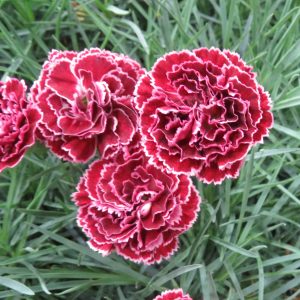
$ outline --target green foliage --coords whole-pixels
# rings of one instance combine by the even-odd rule
[[[103,1],[89,0],[74,1],[62,0],[45,1],[33,0],[1,0],[0,5],[0,72],[5,76],[23,77],[30,86],[37,77],[49,50],[53,48],[78,50],[91,47],[99,47],[125,53],[138,60],[149,69],[157,58],[168,51],[202,46],[227,48],[239,52],[246,62],[253,65],[259,80],[271,94],[276,123],[266,143],[255,148],[248,157],[239,179],[225,182],[219,186],[196,184],[203,199],[200,216],[192,229],[181,237],[181,248],[168,262],[148,267],[126,261],[114,254],[105,258],[89,249],[82,234],[75,221],[75,208],[70,199],[79,178],[86,166],[62,163],[39,145],[30,151],[20,165],[4,172],[0,176],[0,299],[151,299],[159,292],[167,288],[181,287],[196,299],[271,299],[295,299],[300,293],[300,90],[300,3],[296,0],[212,0],[208,1],[186,0]]]

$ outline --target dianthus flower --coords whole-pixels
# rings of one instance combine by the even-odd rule
[[[170,173],[149,163],[148,159],[143,152],[135,146],[128,150],[121,149],[115,156],[95,161],[91,165],[78,184],[77,192],[73,194],[73,199],[78,207],[77,222],[89,239],[88,243],[90,247],[104,255],[108,255],[114,250],[120,255],[135,262],[150,264],[169,258],[178,247],[178,236],[190,228],[196,218],[200,203],[200,198],[191,181],[186,175],[178,175]]]
[[[169,290],[164,292],[160,295],[159,295],[152,300],[192,300],[192,299],[188,294],[184,294],[182,289],[172,289],[174,290]]]
[[[143,144],[148,155],[153,163],[160,164],[174,172],[197,176],[199,180],[209,183],[220,183],[226,178],[234,178],[238,176],[243,160],[252,146],[263,141],[263,137],[268,136],[268,129],[273,125],[273,117],[270,111],[270,100],[269,95],[257,81],[256,76],[251,67],[245,64],[238,55],[227,50],[201,48],[193,51],[170,52],[157,60],[150,72],[141,78],[136,89],[136,96],[135,101],[141,116],[140,124]]]
[[[14,78],[10,78],[5,82],[0,81],[0,172],[9,167],[13,167],[18,164],[23,157],[25,153],[35,142],[35,135],[36,125],[40,118],[40,115],[38,111],[33,105],[29,104],[26,98],[26,90],[27,88],[23,80],[20,81]]]
[[[31,89],[32,100],[36,103],[42,115],[42,119],[39,124],[38,137],[60,158],[73,162],[86,162],[95,155],[97,148],[101,156],[112,155],[120,146],[127,145],[131,140],[137,128],[137,115],[132,103],[134,89],[137,81],[144,72],[140,65],[135,61],[124,55],[95,48],[78,52],[53,50],[44,64],[39,78]]]

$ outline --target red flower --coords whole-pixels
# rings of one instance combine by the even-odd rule
[[[190,294],[184,294],[182,289],[172,289],[174,290],[169,290],[164,292],[160,295],[159,295],[152,300],[192,300],[192,298],[188,295]]]
[[[193,51],[173,52],[165,55],[156,62],[151,71],[140,79],[136,91],[136,105],[141,115],[141,131],[145,150],[153,162],[162,164],[169,169],[175,172],[195,175],[206,183],[219,183],[227,177],[237,177],[244,158],[251,147],[255,144],[263,141],[263,137],[268,135],[268,129],[273,125],[273,117],[270,111],[270,99],[268,94],[257,82],[251,67],[246,65],[237,54],[225,50],[201,48]]]
[[[116,156],[96,161],[91,165],[78,184],[77,192],[73,194],[73,199],[79,208],[77,218],[78,224],[89,238],[89,244],[91,248],[105,255],[109,254],[114,250],[122,256],[135,262],[150,264],[169,257],[178,247],[178,236],[191,227],[196,218],[199,209],[200,199],[189,178],[184,175],[170,174],[148,163],[148,159],[140,149],[132,148],[127,151],[119,151]]]
[[[5,82],[0,81],[0,172],[6,168],[13,167],[18,164],[29,147],[33,145],[35,141],[34,136],[35,134],[36,124],[40,118],[39,112],[31,105],[27,102],[25,93],[27,88],[23,80],[20,81],[14,78],[12,78]]]
[[[102,156],[111,155],[119,146],[128,144],[136,131],[137,116],[132,104],[133,92],[138,79],[144,72],[138,63],[126,56],[99,49],[90,49],[78,53],[71,51],[58,51],[54,50],[49,54],[49,58],[44,65],[39,80],[35,82],[31,92],[32,97],[42,114],[42,119],[39,125],[39,137],[58,157],[75,162],[85,162],[94,156],[97,148]]]

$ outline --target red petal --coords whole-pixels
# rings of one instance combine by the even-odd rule
[[[72,101],[73,101],[74,97],[74,94],[78,93],[77,88],[77,79],[73,73],[71,71],[70,67],[71,63],[69,60],[65,59],[59,61],[51,67],[51,68],[50,72],[48,76],[48,80],[46,81],[46,85],[49,87],[60,96],[68,99]]]
[[[104,56],[99,53],[95,54],[80,54],[78,57],[76,62],[74,66],[74,72],[79,79],[84,73],[80,73],[81,70],[83,70],[91,73],[94,81],[101,81],[103,75],[116,68],[116,66],[112,59]]]
[[[81,139],[75,138],[69,140],[62,145],[62,149],[68,152],[69,155],[74,161],[79,162],[86,162],[94,156],[96,151],[96,142],[97,142],[96,138],[85,139]]]

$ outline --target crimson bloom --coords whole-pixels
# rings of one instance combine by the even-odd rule
[[[256,74],[252,72],[252,67],[246,65],[238,55],[227,50],[201,48],[193,51],[170,52],[157,61],[150,72],[141,78],[136,89],[136,104],[141,116],[140,121],[143,145],[152,162],[163,165],[173,172],[195,175],[201,180],[207,183],[220,183],[226,178],[237,177],[243,161],[251,146],[263,141],[263,137],[268,135],[268,129],[272,127],[273,117],[270,111],[270,99],[268,94],[256,80]]]
[[[12,78],[5,82],[0,81],[0,172],[9,167],[10,168],[18,164],[23,157],[28,148],[34,144],[35,140],[34,136],[35,136],[36,125],[40,117],[38,110],[28,103],[26,99],[26,90],[27,88],[23,80],[20,81],[14,78]]]
[[[114,250],[120,255],[135,262],[149,264],[158,262],[169,257],[178,248],[178,236],[191,227],[196,218],[199,209],[200,199],[188,176],[171,174],[148,163],[148,159],[140,149],[134,148],[124,151],[125,147],[114,156],[93,162],[77,186],[77,192],[73,194],[73,199],[78,207],[77,222],[89,239],[89,246],[104,255],[108,255]]]
[[[160,295],[159,295],[152,300],[192,300],[192,298],[188,295],[190,294],[184,294],[182,289],[172,289],[174,290],[169,290],[164,292]]]
[[[133,92],[137,81],[144,72],[140,65],[135,61],[126,56],[95,48],[78,52],[53,50],[44,65],[39,78],[35,83],[31,90],[32,99],[37,105],[42,115],[42,119],[39,125],[38,137],[60,158],[74,162],[85,162],[95,155],[97,148],[102,156],[112,155],[120,146],[128,144],[136,131],[137,121],[137,114],[132,105]]]

